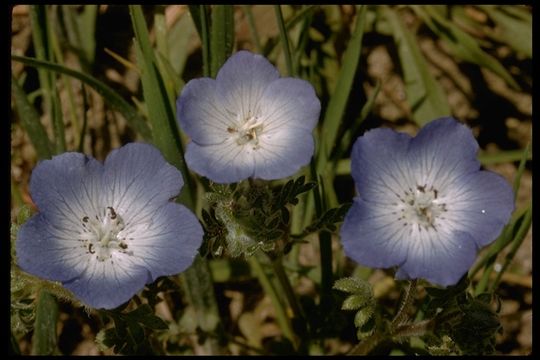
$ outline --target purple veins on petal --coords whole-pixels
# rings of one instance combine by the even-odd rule
[[[480,170],[480,164],[476,158],[478,145],[469,128],[452,118],[441,118],[428,124],[414,137],[387,129],[370,130],[356,140],[351,157],[351,172],[359,194],[346,217],[340,233],[346,255],[365,266],[386,268],[396,266],[398,270],[395,276],[401,279],[423,278],[435,284],[446,286],[454,284],[466,273],[474,261],[478,249],[494,241],[507,223],[514,208],[512,188],[500,175]]]
[[[313,130],[316,125],[320,112],[320,103],[312,86],[304,80],[291,78],[280,78],[277,69],[263,57],[246,51],[239,51],[228,59],[218,73],[216,79],[205,78],[192,80],[186,85],[177,101],[177,113],[180,126],[190,136],[191,140],[187,147],[185,157],[188,168],[218,183],[234,183],[251,177],[269,180],[282,178],[292,175],[309,162],[314,150]]]
[[[190,266],[202,241],[203,230],[194,214],[181,205],[169,202],[180,192],[183,182],[181,173],[166,161],[156,148],[148,144],[132,143],[111,152],[103,164],[92,158],[76,153],[65,153],[39,163],[32,173],[30,193],[40,212],[20,227],[16,243],[17,262],[21,269],[39,277],[60,282],[85,304],[95,308],[114,308],[127,301],[147,284],[159,277],[178,273]]]

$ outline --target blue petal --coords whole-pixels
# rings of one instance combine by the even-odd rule
[[[514,198],[513,191],[508,182],[501,175],[486,171],[478,171],[462,177],[449,184],[446,190],[447,196],[440,200],[446,202],[448,210],[445,214],[445,223],[452,228],[469,233],[475,240],[477,246],[481,247],[490,243],[500,234],[503,228],[508,222],[514,209]]]
[[[193,142],[188,143],[186,148],[185,159],[189,168],[199,174],[204,176],[217,183],[233,183],[247,178],[253,175],[254,167],[253,157],[249,151],[243,151],[244,147],[239,146],[234,139],[230,139],[222,144],[214,145],[201,146]]]
[[[88,257],[84,246],[77,239],[77,233],[69,222],[65,221],[53,223],[47,220],[43,213],[39,213],[30,218],[27,222],[22,225],[18,232],[16,243],[16,251],[17,263],[22,270],[32,274],[49,280],[58,281],[66,281],[77,277],[84,272],[83,260]]]
[[[357,262],[365,266],[380,268],[386,268],[398,265],[404,262],[407,258],[408,244],[408,229],[402,226],[399,222],[395,221],[396,216],[392,214],[393,208],[369,203],[360,198],[355,198],[352,206],[346,216],[344,222],[341,227],[340,234],[345,254]]]
[[[396,278],[401,279],[413,279],[420,278],[425,279],[435,284],[443,286],[455,285],[459,280],[468,270],[473,263],[477,253],[477,248],[475,244],[475,240],[467,233],[458,231],[442,231],[441,227],[437,232],[433,231],[427,231],[415,232],[408,242],[409,248],[406,262],[400,267],[396,274]]]
[[[314,141],[311,131],[300,128],[284,127],[273,130],[265,130],[259,139],[259,148],[255,150],[246,149],[253,152],[255,166],[254,177],[267,180],[278,179],[290,176],[297,172],[301,167],[309,163],[314,151]]]
[[[219,71],[216,78],[217,82],[217,93],[222,99],[221,103],[230,113],[239,114],[241,119],[245,119],[249,118],[249,110],[256,111],[256,106],[262,96],[265,89],[271,82],[279,78],[279,72],[267,59],[260,55],[251,53],[247,51],[239,51],[230,57]]]
[[[79,153],[65,153],[54,157],[50,160],[40,161],[33,171],[30,182],[30,194],[37,207],[51,223],[67,221],[78,228],[81,224],[81,219],[88,214],[88,211],[99,207],[99,197],[103,190],[101,184],[101,175],[104,167],[96,160]]]
[[[231,135],[226,129],[235,127],[236,118],[228,112],[221,102],[221,97],[215,94],[217,84],[215,80],[209,78],[193,79],[183,88],[181,95],[177,101],[177,112],[181,128],[190,136],[192,140],[200,145],[210,145],[222,143],[227,138]]]
[[[183,206],[175,203],[169,203],[156,211],[150,221],[146,224],[141,224],[133,231],[133,235],[126,234],[128,237],[132,236],[132,240],[127,241],[129,251],[133,251],[134,262],[147,268],[150,272],[152,281],[161,276],[171,275],[180,273],[190,266],[202,242],[203,236],[203,228],[193,213]]]
[[[105,161],[103,179],[103,207],[112,206],[122,217],[126,224],[131,222],[136,223],[139,219],[152,213],[163,204],[178,195],[183,185],[182,175],[175,167],[167,163],[157,148],[149,144],[137,143],[131,143],[111,152]]]
[[[122,258],[122,261],[113,262],[107,261],[100,262],[88,256],[86,265],[87,269],[83,276],[74,279],[63,284],[66,288],[70,290],[83,302],[91,307],[96,308],[112,309],[117,307],[128,301],[137,293],[144,288],[145,284],[151,281],[149,271],[143,267],[131,262],[129,257]]]
[[[452,182],[455,178],[467,173],[476,171],[481,167],[476,157],[478,149],[478,144],[469,128],[452,118],[440,118],[429,123],[422,128],[411,142],[409,152],[409,160],[417,177],[417,181],[419,185],[426,185],[430,186],[434,184],[439,188],[444,188],[448,182]]]
[[[266,89],[261,100],[260,105],[261,114],[263,114],[264,132],[282,128],[299,128],[311,132],[316,125],[320,114],[321,107],[320,102],[315,93],[313,86],[306,81],[300,79],[290,78],[283,78],[271,82]]]
[[[411,141],[411,137],[403,133],[399,133],[387,128],[379,128],[367,132],[354,143],[351,155],[351,172],[355,181],[356,187],[363,200],[389,204],[393,203],[398,199],[396,194],[402,195],[402,190],[416,186],[415,174],[411,171],[407,156],[408,147]]]

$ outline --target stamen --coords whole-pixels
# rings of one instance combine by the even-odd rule
[[[124,243],[125,237],[119,234],[124,228],[124,222],[120,215],[115,210],[112,206],[107,206],[104,212],[106,214],[100,222],[98,215],[95,220],[91,220],[89,216],[82,217],[82,225],[83,227],[80,240],[83,242],[83,246],[87,248],[89,254],[96,254],[96,258],[100,261],[104,261],[112,258],[111,252],[115,250],[121,253],[130,255],[134,252],[126,252],[128,245]]]

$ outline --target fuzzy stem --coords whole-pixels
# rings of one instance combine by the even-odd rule
[[[413,278],[408,284],[404,291],[404,295],[399,309],[396,315],[392,321],[391,326],[392,331],[405,321],[407,320],[408,312],[413,303],[415,297],[417,280]]]

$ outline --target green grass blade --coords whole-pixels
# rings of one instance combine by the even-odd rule
[[[509,150],[507,151],[499,151],[493,154],[488,154],[482,151],[478,156],[479,161],[483,165],[489,165],[501,163],[513,162],[520,161],[522,158],[524,153],[523,150]],[[532,158],[530,151],[526,153],[526,160],[531,160]]]
[[[167,38],[169,53],[166,54],[169,61],[177,76],[181,76],[183,73],[188,54],[187,50],[189,41],[192,35],[196,30],[189,14],[185,13],[168,31]]]
[[[78,44],[82,49],[85,55],[86,62],[90,65],[93,64],[95,57],[95,34],[96,22],[98,10],[98,5],[84,5],[83,10],[76,19],[78,28],[81,42]]]
[[[181,202],[192,208],[194,203],[193,192],[193,185],[183,158],[183,151],[180,139],[174,111],[171,107],[167,93],[158,69],[154,51],[150,43],[149,35],[145,20],[140,6],[130,6],[130,11],[133,26],[136,38],[135,46],[138,64],[141,71],[141,82],[149,119],[153,130],[153,142],[161,151],[165,158],[182,172],[186,184],[183,188],[179,198]]]
[[[260,39],[255,23],[252,10],[251,9],[251,5],[242,5],[242,8],[245,15],[247,19],[251,34],[252,40],[256,50],[259,54],[263,54],[263,49],[261,44]]]
[[[53,295],[44,290],[41,290],[38,297],[36,309],[36,315],[34,327],[34,332],[32,342],[32,354],[37,355],[52,355],[58,352],[57,349],[57,330],[58,308],[57,302]]]
[[[36,59],[44,61],[50,60],[49,47],[47,40],[47,35],[48,23],[46,15],[46,7],[43,5],[32,5],[30,8],[30,13],[32,32],[32,37]],[[52,85],[51,74],[38,67],[38,76],[44,102],[44,108],[45,112],[52,116],[52,108],[51,93]]]
[[[317,6],[315,5],[308,5],[298,12],[293,15],[285,24],[286,31],[290,30],[307,16],[313,13]],[[268,57],[272,52],[280,40],[280,36],[276,36],[278,37],[268,39],[263,48],[263,52],[264,56]]]
[[[445,94],[441,86],[435,79],[428,69],[428,65],[419,47],[417,39],[404,24],[397,12],[389,7],[385,7],[384,15],[391,27],[404,76],[407,98],[413,113],[413,118],[418,125],[422,126],[431,121],[437,118],[451,115],[451,111]]]
[[[362,45],[362,40],[365,26],[366,6],[362,6],[357,16],[355,28],[343,57],[343,66],[338,77],[336,89],[332,95],[328,104],[321,130],[320,145],[317,154],[315,173],[321,175],[331,184],[332,180],[327,178],[327,165],[336,142],[336,138],[344,115],[359,61]],[[313,197],[308,197],[304,217],[303,224],[306,225],[310,223],[314,212]],[[326,190],[334,191],[332,185]]]
[[[495,279],[491,285],[491,291],[495,291],[499,284],[502,276],[509,266],[526,237],[532,224],[532,203],[530,203],[522,221],[518,229],[514,238],[511,243],[512,244],[510,250],[506,256],[504,262],[500,271],[498,271]]]
[[[525,169],[526,162],[530,155],[530,143],[528,143],[528,144],[523,152],[518,168],[514,181],[513,186],[514,196],[514,200],[516,200],[519,188],[520,188],[521,180],[522,175]]]
[[[152,138],[151,131],[144,119],[134,108],[115,91],[105,84],[97,79],[87,74],[47,61],[42,61],[32,58],[14,55],[10,59],[41,69],[45,69],[73,77],[83,82],[92,88],[100,94],[108,105],[115,110],[119,111],[125,118],[130,126],[137,132],[147,141],[151,141]]]
[[[415,11],[426,23],[430,29],[448,44],[454,55],[464,60],[489,69],[505,80],[506,83],[516,90],[520,90],[520,87],[503,65],[495,58],[483,51],[477,41],[470,35],[451,22],[442,17],[432,6],[417,6],[412,6]]]
[[[287,76],[295,76],[295,69],[293,68],[293,64],[290,45],[287,32],[284,21],[283,16],[281,9],[281,5],[274,5],[274,9],[275,11],[277,24],[278,24],[280,40],[284,54],[286,63],[287,71]]]
[[[336,142],[339,129],[343,119],[360,58],[365,24],[366,6],[362,6],[358,14],[355,28],[343,57],[343,65],[338,77],[336,89],[329,101],[322,125],[321,132],[321,142],[317,160],[317,173],[321,174],[326,170],[326,166]]]
[[[359,118],[346,130],[340,138],[341,138],[338,148],[333,158],[339,160],[351,145],[352,142],[356,140],[352,138],[357,132],[363,122],[367,117],[371,111],[375,103],[376,98],[380,90],[381,86],[381,82],[377,80],[376,86],[373,92],[364,105],[361,110]],[[337,166],[338,162],[333,165]]]
[[[13,76],[11,79],[11,90],[14,98],[17,111],[23,128],[28,135],[33,146],[37,154],[38,159],[42,160],[51,158],[52,154],[50,141],[44,128],[40,121],[40,117],[35,109],[28,100],[25,92],[19,85]]]
[[[52,99],[53,101],[53,125],[54,135],[56,146],[55,153],[58,154],[65,152],[66,150],[65,131],[61,104],[59,96],[58,91],[54,90]]]
[[[212,19],[210,39],[211,49],[210,53],[211,63],[211,76],[216,77],[217,73],[227,58],[231,55],[234,45],[234,10],[232,5],[214,5],[211,16]]]
[[[191,17],[192,20],[198,33],[200,38],[202,39],[203,35],[203,25],[201,19],[201,5],[194,5],[192,4],[188,6]]]
[[[532,58],[532,13],[513,5],[500,6],[486,5],[479,5],[500,28],[496,35],[499,40],[511,47],[518,52],[525,54],[528,58]]]

